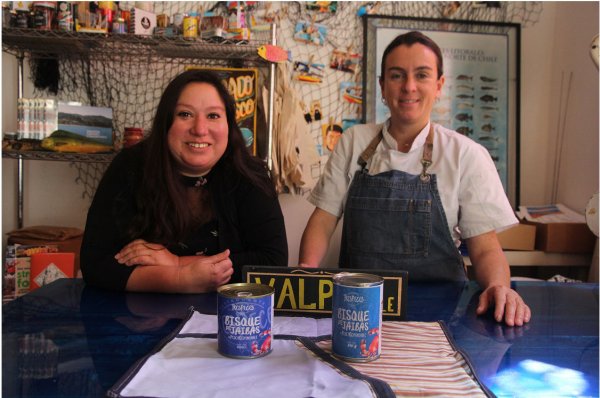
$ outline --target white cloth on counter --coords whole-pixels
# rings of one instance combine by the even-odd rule
[[[329,361],[323,360],[296,340],[277,339],[278,335],[289,335],[315,337],[331,334],[331,318],[317,319],[294,317],[274,317],[272,325],[275,338],[272,342],[272,352],[264,357],[253,359],[237,359],[225,357],[218,353],[218,343],[214,335],[218,328],[217,317],[213,315],[204,315],[194,311],[190,318],[155,350],[137,363],[107,392],[110,397],[200,397],[223,398],[316,397],[331,398],[388,397],[394,395],[387,383],[374,379],[368,382],[361,378],[370,379],[342,362],[335,366],[327,363],[334,359],[324,352]]]

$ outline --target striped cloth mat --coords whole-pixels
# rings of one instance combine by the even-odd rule
[[[348,362],[352,367],[369,376],[386,381],[398,397],[467,397],[471,398],[493,396],[489,391],[487,395],[479,384],[464,357],[450,343],[440,323],[436,322],[405,322],[385,321],[382,326],[382,342],[381,357],[374,361],[362,363]],[[331,352],[331,339],[317,343],[324,351]]]

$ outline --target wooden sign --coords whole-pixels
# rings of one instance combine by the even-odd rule
[[[331,316],[333,289],[332,276],[340,272],[351,272],[372,274],[381,276],[384,280],[383,299],[383,318],[390,320],[401,320],[405,318],[405,297],[408,272],[402,271],[362,269],[316,268],[282,267],[255,266],[244,266],[243,271],[243,280],[248,283],[265,284],[275,288],[274,308],[275,312],[290,312],[324,316]]]

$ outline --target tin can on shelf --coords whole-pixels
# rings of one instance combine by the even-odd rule
[[[272,337],[271,332],[273,316],[274,289],[267,285],[248,283],[237,283],[220,286],[217,290],[218,296],[217,314],[218,320],[218,352],[225,356],[234,358],[247,359],[263,357],[272,351],[271,344]]]
[[[144,132],[142,128],[134,127],[127,127],[124,129],[123,140],[123,144],[122,142],[124,148],[128,148],[136,144],[141,141],[144,137]]]
[[[379,358],[381,351],[381,338],[383,287],[383,278],[379,276],[370,274],[341,272],[333,276],[332,329],[332,349],[333,355],[345,361],[358,362],[367,362]]]
[[[126,30],[126,24],[124,19],[120,17],[113,21],[112,29],[112,33],[115,34],[123,34],[127,33]]]
[[[191,13],[188,15],[184,16],[183,21],[183,35],[184,39],[192,40],[198,37],[198,19],[196,13]]]
[[[184,16],[184,14],[180,13],[174,13],[172,17],[172,24],[178,28],[182,28]]]
[[[44,30],[51,30],[54,19],[56,8],[55,2],[33,2],[33,25],[35,29]]]
[[[58,30],[65,31],[72,31],[74,24],[73,13],[71,3],[67,1],[58,1],[57,6],[58,11],[56,16],[57,22]]]

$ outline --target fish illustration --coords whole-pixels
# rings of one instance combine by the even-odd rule
[[[484,142],[479,143],[489,151],[494,151],[498,149],[497,147],[492,145],[492,143]]]
[[[264,59],[268,61],[276,63],[288,61],[291,61],[291,51],[288,51],[278,46],[267,44],[259,47],[257,51],[259,56]]]
[[[457,85],[457,89],[473,90],[475,89],[471,86],[465,85]]]
[[[496,129],[495,128],[495,127],[488,123],[482,126],[481,127],[482,130],[487,132],[491,132]]]
[[[456,131],[463,135],[468,136],[470,136],[473,132],[473,130],[471,128],[464,126],[457,128]]]
[[[494,119],[495,117],[491,115],[487,114],[483,114],[483,119]]]
[[[474,98],[474,96],[472,95],[463,94],[460,94],[456,95],[456,97],[461,99]]]
[[[114,148],[110,145],[106,145],[96,140],[63,130],[56,130],[48,137],[43,139],[41,143],[41,147],[50,151],[70,153],[94,153],[111,152]]]
[[[480,99],[485,102],[493,102],[497,101],[497,97],[494,97],[490,95],[487,94],[482,96],[481,95]]]
[[[470,115],[466,113],[459,113],[461,114],[457,114],[455,117],[457,120],[462,121],[472,120],[473,119],[472,115]]]
[[[488,136],[480,136],[479,135],[478,140],[483,141],[494,141],[498,142],[499,140],[499,138],[498,137]]]
[[[497,111],[498,109],[497,107],[487,106],[482,106],[481,108],[482,110]]]
[[[464,75],[460,74],[462,75],[457,76],[456,79],[459,80],[470,80],[468,81],[472,80],[472,76]]]
[[[492,90],[497,91],[497,87],[487,86],[481,86],[481,89],[484,90]]]
[[[466,103],[460,102],[462,103],[458,103],[457,106],[460,109],[469,109],[473,108],[473,104],[471,103]]]
[[[484,82],[494,82],[498,79],[495,78],[492,78],[484,76],[481,76],[480,79]]]

